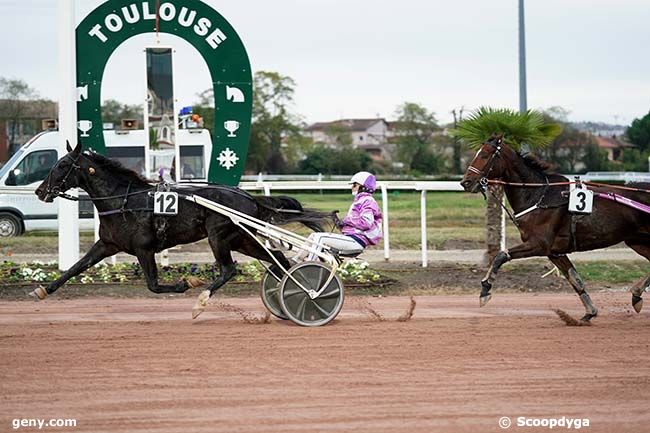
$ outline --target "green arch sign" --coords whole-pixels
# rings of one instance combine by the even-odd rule
[[[252,75],[248,56],[241,40],[231,25],[217,11],[199,0],[160,1],[158,21],[159,32],[179,36],[191,44],[200,54],[206,62],[212,79],[215,105],[215,122],[208,178],[210,182],[232,185],[237,185],[243,171],[248,149],[252,110]],[[83,148],[91,148],[100,153],[105,153],[101,113],[101,85],[106,64],[113,51],[128,39],[139,34],[155,32],[156,20],[156,0],[113,0],[102,4],[85,17],[76,30],[76,51],[78,98],[77,109],[79,121],[90,121],[91,128],[79,137]],[[231,131],[236,126],[236,134]]]

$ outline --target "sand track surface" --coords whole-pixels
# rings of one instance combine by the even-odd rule
[[[601,315],[588,327],[567,327],[551,310],[557,307],[578,318],[584,313],[577,297],[571,294],[496,294],[488,306],[479,309],[477,296],[418,296],[411,320],[397,322],[410,305],[409,297],[349,298],[337,320],[322,328],[304,328],[273,318],[269,323],[249,324],[243,316],[264,316],[262,302],[255,298],[219,300],[237,308],[226,312],[213,305],[195,321],[190,320],[194,298],[152,299],[92,298],[35,302],[0,302],[0,431],[39,431],[27,428],[12,430],[12,418],[75,418],[76,428],[47,428],[40,431],[103,432],[373,432],[502,432],[497,420],[508,415],[514,424],[506,431],[550,431],[546,428],[516,427],[517,418],[589,418],[588,432],[638,432],[650,430],[650,312],[633,313],[628,292],[593,294]],[[551,431],[568,431],[558,426]]]

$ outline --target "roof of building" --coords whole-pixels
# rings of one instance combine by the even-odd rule
[[[318,122],[313,124],[306,128],[306,131],[310,132],[315,131],[323,131],[327,128],[331,126],[342,126],[347,128],[351,131],[365,131],[375,124],[379,122],[387,123],[384,118],[372,118],[370,119],[342,119],[334,121],[328,122]]]
[[[595,136],[596,143],[600,148],[607,149],[631,148],[636,147],[635,145],[621,140],[614,136],[610,137],[604,136]]]

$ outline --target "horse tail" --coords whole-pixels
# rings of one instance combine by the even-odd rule
[[[254,196],[259,208],[259,218],[265,221],[277,225],[283,225],[296,222],[304,225],[314,231],[320,232],[325,231],[323,227],[326,225],[332,225],[334,221],[334,214],[320,211],[312,209],[304,208],[300,202],[294,198],[282,195],[283,196]]]

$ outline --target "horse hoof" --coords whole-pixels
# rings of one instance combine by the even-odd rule
[[[489,295],[481,296],[480,299],[480,307],[482,307],[486,305],[490,300],[492,296],[490,295],[492,294],[487,294]]]
[[[580,320],[583,322],[590,322],[591,319],[597,317],[598,313],[596,310],[594,313],[588,313],[583,316]]]
[[[204,310],[204,308],[193,308],[192,313],[192,318],[193,320],[197,318]]]
[[[642,309],[643,305],[643,298],[639,296],[636,295],[632,295],[632,305],[634,309],[637,313],[640,313]]]
[[[29,292],[28,296],[38,300],[42,300],[46,298],[48,294],[46,290],[41,285],[31,292]]]
[[[192,310],[192,319],[194,319],[200,315],[204,311],[207,306],[210,295],[210,290],[205,290],[200,293],[194,306]]]

